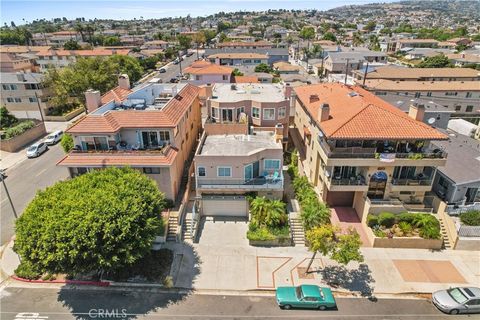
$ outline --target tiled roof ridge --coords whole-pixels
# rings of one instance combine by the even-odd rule
[[[337,132],[344,128],[347,124],[355,119],[359,114],[364,112],[369,106],[373,106],[373,104],[369,103],[367,105],[363,106],[362,107],[359,111],[355,113],[346,121],[334,131],[330,134],[330,136],[334,136]]]

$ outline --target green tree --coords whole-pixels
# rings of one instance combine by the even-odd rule
[[[36,195],[16,222],[16,238],[14,250],[20,255],[22,264],[28,264],[41,273],[65,273],[70,275],[119,270],[133,264],[150,251],[154,239],[162,223],[160,213],[164,206],[164,196],[158,189],[156,183],[138,171],[130,168],[107,168],[88,173],[69,180],[59,182]]]
[[[217,33],[220,33],[225,31],[231,28],[232,27],[230,23],[228,22],[220,21],[219,23],[218,21],[217,28]]]
[[[0,128],[3,129],[8,128],[18,123],[18,119],[13,115],[9,113],[8,109],[4,106],[3,105],[0,109]]]
[[[232,73],[233,76],[243,76],[244,74],[237,68],[235,68]]]
[[[185,50],[189,50],[187,49],[191,48],[192,38],[189,36],[183,35],[176,36],[179,43],[180,49]]]
[[[353,46],[358,46],[364,43],[363,37],[362,36],[359,32],[355,32],[354,34],[353,32],[352,42]]]
[[[225,33],[224,34],[223,32],[219,34],[219,42],[221,43],[230,41],[230,40]]]
[[[443,54],[439,55],[425,58],[423,61],[418,64],[418,67],[423,68],[437,68],[454,67],[448,58],[448,57]]]
[[[337,227],[329,224],[316,227],[306,232],[306,238],[309,249],[313,254],[306,271],[308,272],[318,252],[325,256],[326,256],[339,263],[345,265],[352,261],[363,262],[363,257],[360,251],[360,247],[362,243],[358,234],[354,229],[348,229],[346,233],[341,233],[341,230]]]
[[[69,153],[74,147],[74,142],[73,137],[69,134],[65,133],[62,137],[60,143],[65,153]]]
[[[331,32],[326,32],[323,36],[322,40],[327,40],[335,42],[337,42],[337,39],[335,35]]]
[[[375,51],[380,51],[380,44],[378,36],[374,35],[371,35],[369,38],[369,49]]]
[[[305,26],[307,27],[303,27],[300,32],[299,35],[300,38],[307,41],[307,53],[309,50],[310,42],[315,36],[315,30],[313,27],[307,26],[309,27]],[[307,54],[307,58],[308,60],[308,56]]]
[[[259,72],[270,73],[272,70],[272,68],[268,65],[264,63],[261,63],[257,65],[254,70],[255,72]]]
[[[251,219],[252,223],[260,227],[273,227],[278,226],[286,222],[285,205],[282,201],[278,200],[271,200],[264,197],[256,197],[250,202]]]
[[[202,30],[203,35],[204,33],[205,38],[205,42],[208,44],[210,44],[211,40],[214,39],[217,34],[218,33],[214,30],[204,29],[206,30]]]
[[[103,39],[103,45],[106,46],[120,46],[121,44],[120,38],[117,36],[110,36]]]
[[[376,24],[374,21],[369,21],[364,27],[363,29],[366,31],[371,32],[374,30],[375,30]]]
[[[64,43],[63,48],[66,50],[77,50],[81,49],[81,48],[77,41],[70,39]]]
[[[197,56],[197,59],[199,59],[199,47],[206,43],[206,38],[204,33],[200,31],[195,34],[192,39],[193,43],[195,43],[196,52]]]

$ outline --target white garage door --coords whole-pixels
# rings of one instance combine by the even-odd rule
[[[203,208],[203,216],[224,216],[247,217],[248,215],[248,207],[246,198],[243,196],[206,196],[202,196]]]

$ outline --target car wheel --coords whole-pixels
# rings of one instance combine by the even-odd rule
[[[455,309],[452,309],[452,311],[451,309],[449,313],[453,315],[455,315],[459,313],[459,310]]]
[[[322,305],[320,305],[318,309],[322,311],[326,310],[328,308],[326,306]]]
[[[287,305],[289,304],[285,305],[284,304],[283,309],[288,310],[292,309],[291,308],[291,305]]]

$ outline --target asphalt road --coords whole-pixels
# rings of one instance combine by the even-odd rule
[[[49,147],[49,150],[37,158],[27,159],[17,165],[7,169],[7,176],[5,182],[17,213],[20,216],[24,209],[33,198],[38,190],[42,190],[60,180],[68,177],[68,170],[63,167],[57,167],[56,163],[64,154],[60,144]],[[14,215],[12,209],[5,193],[5,189],[2,184],[1,188],[1,197],[0,220],[1,224],[0,235],[1,245],[7,243],[14,234]]]
[[[175,78],[179,73],[180,75],[180,65],[178,64],[176,65],[172,63],[170,63],[163,67],[166,71],[165,73],[161,73],[157,72],[152,78],[149,79],[156,78],[161,78],[163,83],[169,83],[170,79]],[[184,56],[184,60],[181,63],[182,72],[187,67],[197,59],[197,56],[195,51],[194,53],[191,57]],[[202,52],[199,52],[199,53],[201,57]]]
[[[313,310],[282,310],[277,307],[274,297],[250,296],[198,295],[200,294],[187,295],[168,293],[156,293],[151,290],[145,291],[125,291],[105,289],[54,289],[14,288],[10,287],[3,290],[0,294],[1,313],[0,318],[4,320],[44,319],[53,320],[86,319],[460,319],[475,318],[475,316],[451,316],[440,313],[428,300],[398,299],[379,299],[376,303],[363,298],[337,298],[338,310],[321,311]]]

